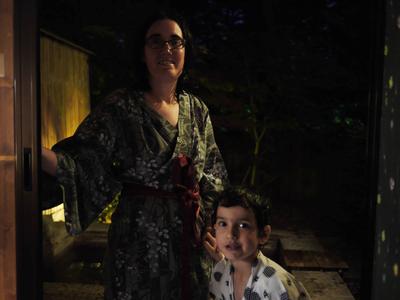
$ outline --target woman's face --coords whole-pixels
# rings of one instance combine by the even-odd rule
[[[146,41],[144,49],[144,61],[147,66],[149,77],[149,81],[151,85],[159,83],[176,82],[182,73],[184,65],[185,52],[184,43],[182,46],[183,37],[182,30],[176,22],[169,19],[165,19],[157,21],[151,25],[146,34]]]

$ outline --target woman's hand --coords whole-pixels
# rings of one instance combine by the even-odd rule
[[[203,239],[203,245],[212,259],[216,262],[220,261],[224,256],[223,255],[218,249],[215,238],[212,234],[212,229],[211,227],[207,227],[206,232]]]
[[[54,176],[56,175],[57,163],[57,157],[55,153],[51,150],[44,147],[42,147],[41,162],[41,166],[43,171],[52,176]]]

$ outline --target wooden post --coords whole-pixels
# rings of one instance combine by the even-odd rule
[[[16,161],[14,138],[15,137],[14,118],[15,109],[14,106],[14,95],[13,86],[14,74],[13,53],[14,49],[13,44],[14,33],[13,26],[13,10],[14,12],[13,0],[0,0],[0,300],[16,299],[16,246],[15,193],[15,177],[16,171],[15,167]]]
[[[37,199],[38,136],[37,117],[37,90],[36,86],[37,68],[36,1],[20,0],[0,0],[0,300],[27,299],[39,299],[41,294],[38,268],[40,261],[40,230],[39,205]]]

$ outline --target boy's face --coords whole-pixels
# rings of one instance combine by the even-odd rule
[[[257,255],[258,248],[258,244],[266,242],[268,235],[265,237],[259,237],[255,214],[250,210],[240,206],[226,207],[221,206],[217,207],[216,222],[214,225],[216,236],[216,241],[218,249],[225,255],[225,257],[233,263],[241,261],[251,263]],[[270,226],[266,226],[266,230],[270,230]]]

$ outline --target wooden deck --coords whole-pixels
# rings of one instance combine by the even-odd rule
[[[323,247],[313,233],[309,232],[302,232],[300,233],[290,233],[279,239],[280,241],[280,246],[279,250],[282,264],[287,270],[310,270],[333,271],[333,270],[341,272],[349,269],[347,263]]]
[[[298,232],[283,230],[274,230],[270,238],[272,243],[266,246],[262,251],[268,256],[275,260],[294,275],[298,280],[302,282],[313,300],[353,300],[354,298],[341,276],[345,272],[349,269],[348,264],[342,259],[323,247],[316,236],[311,232],[302,231]]]
[[[57,282],[43,282],[43,300],[69,300],[73,299],[92,300],[103,300],[104,298],[103,291],[104,289],[102,285],[90,284],[69,283]]]
[[[344,282],[338,272],[332,271],[292,271],[293,275],[300,281],[301,281],[306,288],[313,300],[317,299],[320,300],[351,300],[355,299]]]
[[[354,298],[343,279],[342,275],[346,273],[349,268],[346,262],[323,247],[316,236],[311,232],[297,232],[277,229],[273,231],[267,244],[262,250],[264,254],[276,261],[289,271],[295,275],[298,280],[302,282],[313,300],[353,300]],[[103,299],[103,287],[98,284],[84,284],[76,282],[45,282],[43,288],[44,300],[84,299],[91,300]],[[96,253],[104,251],[107,243],[107,236],[106,232],[102,226],[94,226],[74,240],[74,248],[79,250],[79,259],[97,260],[101,257],[94,257]],[[70,257],[77,259],[76,255]]]

